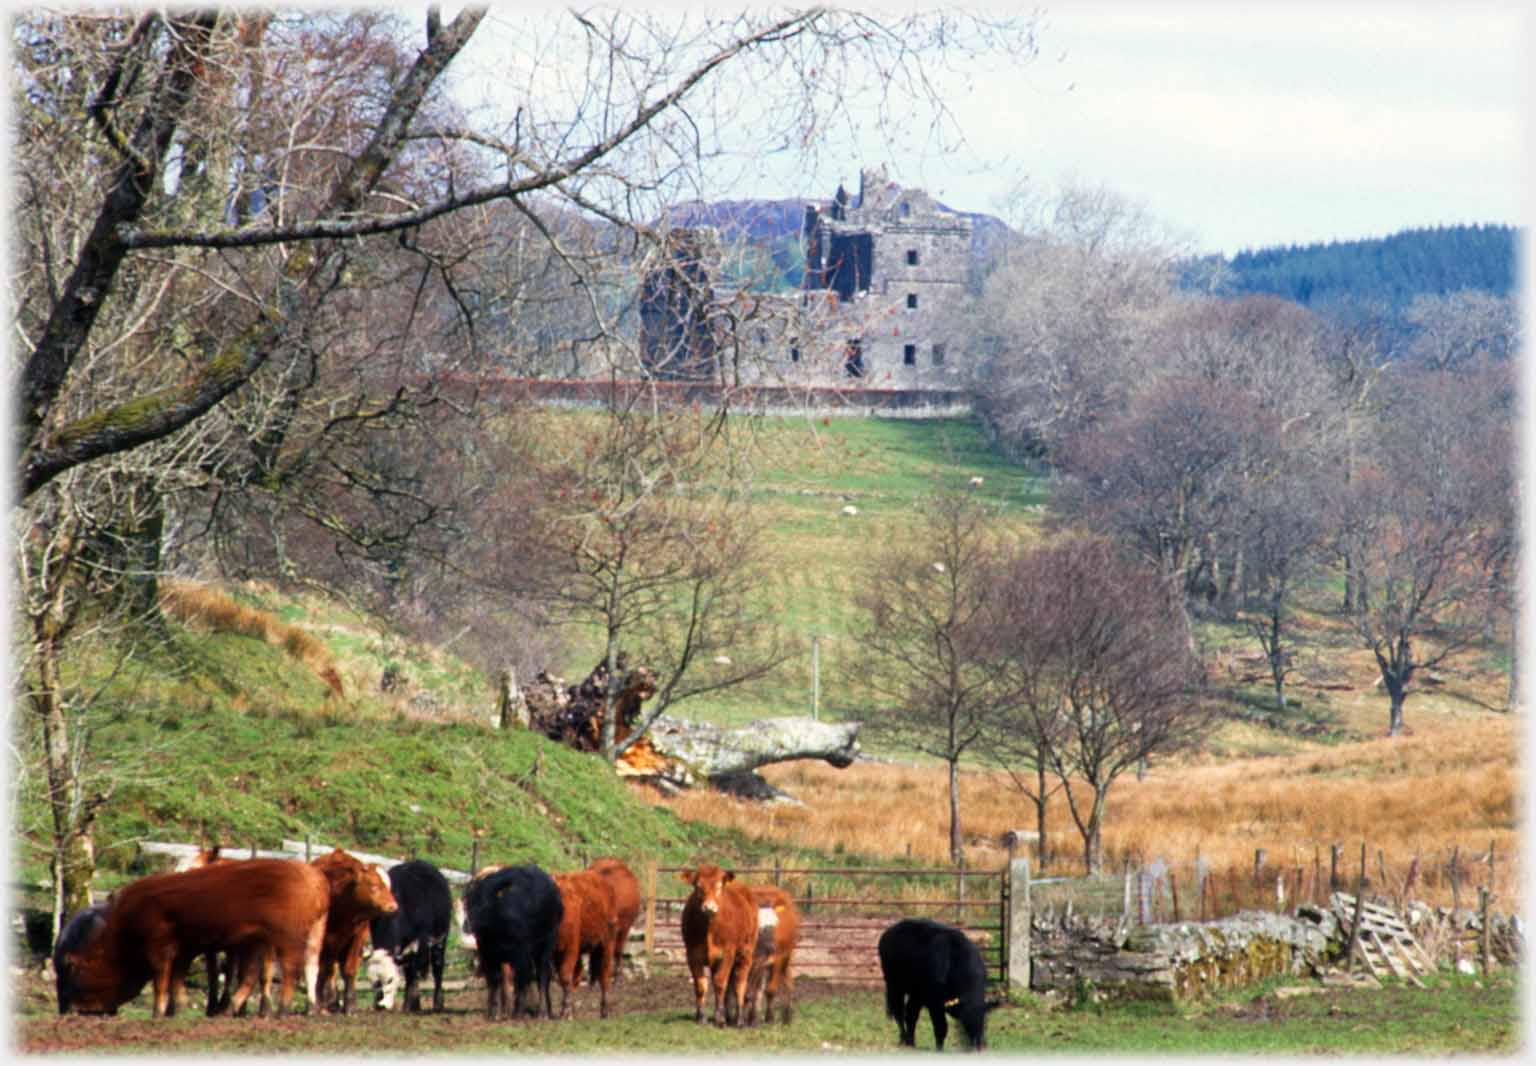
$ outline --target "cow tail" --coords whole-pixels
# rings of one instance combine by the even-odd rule
[[[319,1010],[319,992],[318,988],[321,950],[327,918],[327,914],[323,911],[312,925],[306,938],[304,957],[304,976],[306,993],[308,997],[309,1009],[312,1012]]]

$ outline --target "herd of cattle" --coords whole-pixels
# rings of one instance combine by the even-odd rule
[[[403,1009],[421,1011],[421,982],[431,971],[434,1011],[442,1011],[446,945],[456,906],[446,879],[434,865],[416,859],[383,872],[338,848],[310,862],[276,859],[226,860],[214,847],[173,872],[145,876],[70,918],[58,937],[53,954],[59,1012],[112,1013],[151,985],[153,1016],[169,1016],[186,1003],[185,979],[194,960],[206,960],[208,1014],[244,1014],[259,982],[259,1014],[289,1012],[301,973],[310,1006],[346,1013],[355,1009],[357,978],[370,940],[369,969],[380,991],[376,1006],[388,1009],[403,978]],[[531,864],[486,867],[474,875],[462,897],[462,936],[477,954],[476,973],[486,981],[488,1017],[554,1016],[550,983],[561,986],[560,1018],[572,1017],[571,993],[585,968],[600,991],[600,1015],[608,1017],[610,984],[641,906],[640,884],[622,860],[605,858],[580,871],[551,874]],[[791,1020],[793,997],[792,959],[801,926],[791,895],[774,885],[744,885],[728,870],[707,863],[681,873],[692,887],[680,919],[698,1022],[705,1023],[705,998],[711,992],[714,1025],[752,1026],[771,1019]],[[946,1014],[957,1019],[971,1048],[985,1048],[986,970],[975,944],[959,929],[926,919],[902,919],[884,931],[878,943],[888,1014],[898,1022],[901,1044],[913,1045],[918,1016],[926,1006],[939,1050],[947,1034]],[[275,1002],[270,992],[275,975],[280,982]],[[536,983],[537,1000],[525,1001]]]

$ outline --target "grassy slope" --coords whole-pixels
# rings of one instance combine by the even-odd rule
[[[114,684],[92,742],[128,781],[102,813],[97,843],[108,869],[122,870],[140,836],[210,837],[241,844],[313,837],[370,850],[419,853],[451,867],[467,866],[473,830],[482,831],[482,858],[527,857],[559,866],[600,851],[681,862],[701,849],[768,847],[684,821],[641,801],[590,760],[526,734],[502,735],[485,727],[493,700],[488,680],[450,655],[384,634],[336,604],[280,596],[260,587],[232,591],[324,640],[345,684],[347,699],[331,703],[315,673],[261,640],[176,627],[173,653],[139,658]],[[780,605],[780,623],[802,642],[802,653],[775,679],[716,698],[691,701],[679,709],[686,716],[732,722],[807,711],[811,688],[810,635],[821,634],[822,714],[831,717],[860,710],[858,693],[839,686],[837,663],[855,652],[849,597],[868,549],[898,535],[919,499],[938,487],[985,479],[974,491],[999,507],[1022,536],[1034,526],[1045,495],[1040,481],[992,454],[978,425],[970,420],[913,421],[852,418],[818,422],[781,418],[762,421],[756,504],[767,512],[779,561],[770,595]],[[1299,715],[1324,724],[1320,737],[1301,738],[1265,717],[1263,680],[1248,683],[1250,713],[1225,725],[1211,743],[1223,757],[1269,756],[1381,732],[1385,702],[1371,690],[1372,666],[1336,621],[1316,611],[1303,617]],[[1472,659],[1466,672],[1409,700],[1410,728],[1485,714],[1501,694],[1498,661]],[[1223,669],[1245,670],[1236,656],[1253,643],[1236,626],[1209,626],[1205,634]],[[22,825],[33,841],[46,839],[34,791],[23,790]],[[391,663],[410,680],[401,692],[379,693],[380,674]],[[38,852],[20,849],[27,880],[42,881]],[[591,660],[578,651],[564,667],[570,676]]]
[[[263,586],[240,586],[226,592],[322,640],[344,683],[346,699],[331,701],[313,666],[298,662],[270,640],[172,623],[170,646],[109,664],[101,647],[84,647],[97,674],[117,671],[90,723],[92,748],[123,781],[98,820],[97,840],[106,887],[138,871],[135,842],[140,839],[201,839],[267,847],[304,837],[382,853],[415,853],[456,869],[467,866],[477,831],[482,861],[523,857],[558,868],[602,852],[680,863],[703,851],[743,855],[763,847],[738,834],[680,821],[666,810],[641,801],[592,760],[526,733],[501,734],[486,727],[493,698],[488,680],[450,655],[383,632],[338,604],[278,594]],[[823,424],[770,419],[756,429],[765,445],[757,505],[769,510],[782,577],[768,593],[784,604],[782,623],[809,644],[809,633],[824,633],[823,677],[851,623],[845,600],[866,544],[893,536],[917,500],[938,485],[985,477],[982,494],[1021,516],[1041,501],[1036,482],[992,456],[975,422],[849,419]],[[806,711],[810,684],[809,654],[778,679],[717,701],[685,704],[683,714],[725,721]],[[22,881],[43,882],[44,817],[36,787],[20,790],[18,859]],[[409,684],[393,694],[379,692],[379,675],[390,664],[402,670]],[[841,512],[850,502],[861,512],[851,519]]]
[[[685,716],[734,723],[761,717],[809,713],[813,697],[812,636],[820,637],[821,715],[828,718],[856,717],[860,694],[839,689],[838,666],[857,651],[853,638],[858,623],[851,598],[870,552],[900,536],[910,525],[920,500],[940,489],[966,489],[1001,510],[1005,521],[1022,534],[1035,524],[1046,495],[1040,479],[1001,459],[990,447],[978,422],[964,418],[926,421],[846,418],[815,422],[798,419],[768,420],[759,430],[761,450],[754,503],[770,519],[775,578],[763,594],[779,605],[777,618],[799,651],[774,678],[718,696],[689,702],[678,711]],[[972,477],[982,477],[982,486],[968,489]]]

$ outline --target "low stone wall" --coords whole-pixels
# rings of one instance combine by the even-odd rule
[[[1177,1000],[1198,998],[1213,990],[1237,987],[1279,974],[1319,973],[1332,953],[1328,936],[1316,923],[1257,910],[1214,922],[1136,926],[1122,932],[1110,927],[1036,925],[1033,931],[1031,990],[1079,994],[1085,987],[1118,998]]]

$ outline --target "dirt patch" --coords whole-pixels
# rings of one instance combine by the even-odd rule
[[[338,1054],[345,1049],[347,1035],[374,1016],[370,1005],[351,1018],[333,1015],[317,1018],[299,1015],[276,1018],[204,1018],[196,1009],[165,1021],[147,1018],[147,991],[125,1009],[121,1016],[57,1016],[52,985],[30,970],[12,985],[18,1014],[14,1029],[16,1051],[29,1054],[147,1051],[187,1054],[194,1048],[216,1047],[224,1051],[259,1051],[282,1047],[290,1036],[321,1026],[334,1026]],[[686,973],[671,970],[644,978],[630,973],[615,983],[610,990],[610,1016],[670,1012],[691,1022],[694,1011],[693,995]],[[419,1027],[441,1034],[442,1047],[453,1046],[455,1036],[477,1032],[489,1026],[550,1024],[537,1019],[489,1022],[485,1016],[486,994],[483,982],[476,979],[445,993],[445,1012],[418,1016]],[[810,978],[796,980],[795,1004],[847,995],[848,985]],[[595,987],[582,986],[573,993],[576,1020],[593,1019],[598,1015],[599,995]],[[556,983],[551,988],[554,1011],[560,1010],[562,995]]]

